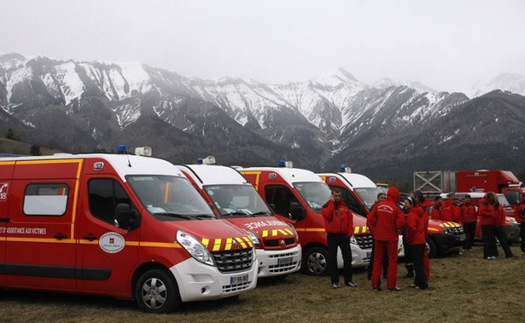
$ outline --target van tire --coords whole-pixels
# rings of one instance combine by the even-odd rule
[[[435,258],[437,255],[437,248],[435,243],[431,238],[427,238],[426,241],[426,248],[428,253],[428,257],[431,258]]]
[[[147,313],[162,314],[174,311],[180,304],[181,300],[178,288],[174,278],[172,276],[168,271],[161,269],[155,269],[147,271],[140,276],[135,287],[135,298],[138,305],[141,310]]]
[[[328,252],[326,248],[320,247],[312,247],[303,253],[302,268],[303,272],[309,275],[319,276],[323,276],[328,274],[329,270],[328,256]]]

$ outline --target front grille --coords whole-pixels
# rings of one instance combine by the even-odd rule
[[[298,264],[298,261],[284,262],[282,264],[278,264],[281,262],[278,259],[292,258],[296,256],[299,252],[289,252],[291,253],[287,253],[275,255],[269,255],[269,258],[276,259],[277,259],[277,263],[276,265],[270,265],[268,266],[269,272],[274,273],[288,272],[297,268]]]
[[[222,286],[222,288],[223,292],[227,293],[232,292],[244,290],[249,288],[251,283],[251,281],[249,281],[247,282],[240,283],[238,284],[226,285]]]
[[[280,245],[280,241],[284,239],[271,239],[272,240],[264,240],[263,242],[266,247],[279,247]],[[283,240],[285,241],[285,246],[292,245],[294,245],[296,240],[295,241],[295,237],[291,237],[293,238],[287,238]]]
[[[459,235],[464,233],[463,226],[460,226],[456,227],[445,227],[443,228],[445,233],[448,235]]]
[[[246,270],[252,267],[253,259],[253,249],[249,249],[237,250],[233,251],[219,252],[213,252],[212,254],[220,272],[227,273]]]
[[[358,244],[361,249],[371,249],[373,244],[373,238],[371,234],[364,234],[362,235],[354,235],[355,238]]]

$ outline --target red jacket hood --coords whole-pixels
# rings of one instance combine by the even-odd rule
[[[399,202],[401,196],[399,191],[396,187],[392,186],[388,189],[387,196],[387,198],[397,203]]]

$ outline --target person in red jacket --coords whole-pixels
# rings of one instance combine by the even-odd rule
[[[357,287],[357,284],[352,281],[352,254],[350,246],[350,238],[353,234],[354,230],[353,223],[353,216],[351,212],[344,203],[341,196],[342,194],[340,189],[334,188],[328,202],[322,207],[322,215],[325,221],[325,230],[327,234],[328,254],[328,258],[331,276],[332,288],[340,288],[337,260],[337,251],[340,247],[344,264],[343,271],[345,285],[351,287]]]
[[[460,214],[461,210],[459,207],[458,203],[455,199],[455,193],[451,192],[447,194],[447,199],[442,203],[441,210],[441,216],[443,220],[456,222],[459,221]]]
[[[510,246],[507,240],[504,228],[506,220],[505,212],[502,205],[500,205],[496,196],[495,203],[495,213],[496,221],[495,232],[495,236],[499,242],[501,247],[504,251],[506,258],[510,258],[514,256],[510,248]],[[498,256],[497,248],[496,250],[496,256]]]
[[[430,265],[428,251],[426,247],[426,240],[428,237],[429,211],[432,207],[432,203],[428,199],[424,197],[423,193],[419,190],[415,190],[414,193],[415,200],[417,204],[422,208],[423,212],[423,220],[425,236],[425,246],[423,259],[423,263],[427,281],[428,282],[430,278]]]
[[[414,284],[410,287],[421,289],[426,289],[428,286],[427,276],[424,269],[424,256],[426,240],[426,237],[424,221],[424,212],[423,210],[412,197],[407,197],[405,203],[405,207],[408,211],[406,222],[406,239],[410,249],[410,252],[414,266],[415,274]]]
[[[389,291],[399,291],[400,289],[396,286],[397,278],[397,263],[398,253],[397,249],[399,236],[399,230],[405,226],[405,217],[403,212],[397,205],[400,199],[400,193],[396,187],[389,187],[387,194],[387,200],[378,204],[369,214],[367,218],[367,225],[374,238],[375,248],[375,253],[373,261],[372,286],[375,292],[380,290],[379,281],[382,269],[382,261],[386,250],[389,259],[388,268],[387,286]]]
[[[461,213],[461,221],[463,224],[464,231],[466,235],[466,239],[463,248],[463,250],[471,251],[472,250],[475,233],[477,222],[477,211],[476,207],[472,203],[471,196],[467,194],[464,198],[461,208],[462,212]]]
[[[443,200],[441,196],[436,196],[434,202],[430,211],[430,217],[433,219],[438,220],[442,220],[441,209]]]
[[[493,192],[488,192],[483,199],[479,202],[478,214],[481,227],[481,231],[483,243],[483,253],[484,259],[492,260],[497,258],[497,247],[495,235],[496,227],[496,213],[494,207],[496,196]]]
[[[520,237],[521,239],[520,248],[523,256],[525,256],[525,195],[524,195],[521,200],[519,205],[514,207],[514,217],[519,224],[520,226]]]

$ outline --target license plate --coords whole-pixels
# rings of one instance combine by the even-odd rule
[[[279,266],[283,266],[290,265],[292,262],[292,257],[286,257],[284,258],[279,258],[278,260],[278,264]]]
[[[230,285],[235,285],[244,283],[248,282],[249,276],[248,274],[243,274],[245,275],[235,276],[231,276],[230,279]]]

